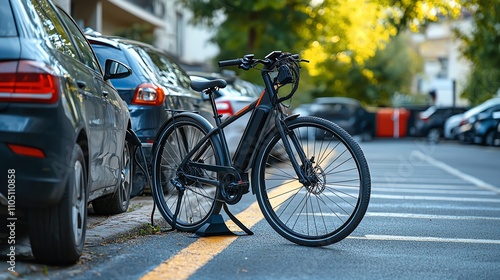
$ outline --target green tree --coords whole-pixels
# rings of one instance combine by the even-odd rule
[[[320,81],[323,85],[312,91],[313,97],[326,96],[345,96],[355,98],[373,105],[390,105],[392,95],[397,92],[402,93],[409,93],[413,77],[422,69],[422,62],[416,51],[409,47],[407,34],[401,34],[391,38],[384,48],[377,49],[375,55],[365,61],[362,65],[356,62],[350,63],[349,65],[337,66],[337,71],[334,79],[328,79]]]
[[[253,53],[258,57],[262,57],[274,50],[293,51],[301,40],[299,30],[308,16],[305,10],[308,5],[308,1],[294,0],[276,0],[272,1],[262,0],[247,1],[243,0],[179,0],[194,13],[194,23],[212,25],[223,16],[225,20],[218,26],[218,31],[212,40],[223,50],[216,59],[230,59],[241,57],[245,54]],[[260,83],[260,75],[255,70],[239,74]]]
[[[273,50],[281,50],[301,53],[302,57],[311,61],[304,68],[307,72],[302,81],[303,87],[314,96],[335,95],[343,95],[352,96],[371,104],[386,102],[395,91],[407,92],[411,72],[401,67],[389,67],[390,54],[384,56],[384,49],[391,39],[407,27],[416,28],[419,24],[435,19],[438,13],[454,14],[456,9],[449,0],[428,0],[424,1],[404,0],[279,0],[272,1],[262,0],[249,1],[241,0],[180,0],[193,12],[195,23],[212,24],[222,16],[226,18],[219,26],[217,34],[213,39],[223,51],[217,59],[227,59],[239,57],[246,53],[253,53],[260,57]],[[259,74],[255,71],[241,74],[252,81],[260,81]],[[377,64],[377,60],[384,62],[389,69],[380,69],[386,66]],[[396,76],[394,71],[403,71]],[[373,59],[378,54],[379,58]]]
[[[473,28],[471,34],[462,33],[458,32],[459,37],[464,43],[461,51],[465,57],[469,59],[472,63],[471,71],[465,88],[462,97],[466,98],[473,104],[478,104],[494,96],[500,88],[500,2],[497,0],[475,0],[467,2],[467,7],[473,14]]]

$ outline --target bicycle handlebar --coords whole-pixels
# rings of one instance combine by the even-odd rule
[[[241,58],[226,60],[218,61],[218,67],[239,66],[237,67],[244,70],[248,70],[254,67],[255,65],[260,63],[270,67],[271,68],[275,67],[274,63],[284,59],[291,59],[297,62],[301,61],[299,54],[293,54],[285,52],[279,51],[273,51],[267,55],[264,59],[254,59],[254,54],[248,54]]]
[[[232,60],[227,60],[219,61],[218,64],[219,67],[238,66],[244,61],[241,59],[230,59]]]
[[[255,59],[253,54],[248,54],[241,58],[218,61],[219,67],[237,66],[245,71],[255,67],[258,64],[263,64],[264,66],[263,72],[270,72],[276,69],[278,70],[278,74],[274,79],[273,83],[275,87],[275,91],[277,94],[277,89],[287,84],[293,84],[290,93],[283,97],[277,98],[276,102],[279,103],[285,100],[290,99],[297,89],[299,81],[299,62],[309,62],[306,60],[301,60],[299,54],[292,54],[287,52],[277,51],[272,51],[263,59]]]

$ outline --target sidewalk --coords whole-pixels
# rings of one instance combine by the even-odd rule
[[[132,199],[127,212],[110,216],[101,216],[95,215],[90,212],[88,216],[88,220],[85,246],[95,246],[105,242],[110,242],[118,238],[132,234],[144,226],[151,223],[151,216],[153,209],[153,198],[150,196],[140,196]],[[154,215],[154,224],[163,226],[167,225],[156,208]]]
[[[92,210],[90,206],[87,221],[86,240],[82,257],[85,258],[85,253],[90,247],[99,246],[104,243],[108,242],[112,242],[120,238],[136,234],[139,234],[140,229],[151,223],[151,216],[153,208],[153,199],[150,195],[136,197],[131,200],[128,211],[120,214],[109,216],[100,216],[92,214]],[[25,277],[32,273],[41,272],[46,269],[44,265],[31,262],[32,257],[29,239],[26,235],[16,242],[16,255],[20,261],[16,261],[16,274],[9,273],[7,263],[4,261],[0,262],[0,279],[12,279]],[[169,227],[165,220],[161,216],[156,208],[154,216],[154,224],[163,227]],[[5,257],[8,252],[2,249],[0,254]]]

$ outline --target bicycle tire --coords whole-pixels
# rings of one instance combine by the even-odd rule
[[[190,150],[191,151],[201,138],[205,136],[212,127],[206,120],[186,114],[180,114],[175,120],[164,126],[158,134],[153,154],[152,168],[153,172],[153,183],[152,194],[159,211],[163,217],[170,225],[174,226],[174,216],[179,198],[179,191],[173,184],[171,179],[175,179],[182,184],[184,189],[175,223],[175,228],[181,231],[194,232],[204,225],[212,215],[220,212],[222,205],[220,201],[220,188],[181,177],[183,173],[200,176],[212,179],[218,179],[218,173],[191,167],[180,167],[180,163]],[[200,153],[195,153],[196,158],[190,160],[210,164],[220,164],[220,147],[213,136],[204,145],[204,151]]]
[[[365,214],[369,203],[371,188],[371,182],[369,168],[361,148],[357,143],[347,132],[337,125],[329,121],[314,117],[299,117],[287,122],[288,129],[293,131],[297,136],[301,147],[309,160],[313,162],[313,169],[308,169],[316,174],[317,182],[308,187],[300,183],[290,161],[289,156],[285,151],[280,134],[274,131],[266,138],[261,147],[252,172],[252,182],[257,201],[264,216],[273,229],[286,239],[297,244],[307,246],[326,246],[342,240],[354,231],[361,221]],[[298,154],[294,148],[294,155]]]

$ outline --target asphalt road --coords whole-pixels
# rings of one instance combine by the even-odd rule
[[[172,232],[124,238],[116,242],[87,246],[84,257],[78,264],[68,267],[43,267],[27,262],[36,270],[26,275],[31,279],[251,279],[500,279],[500,149],[449,142],[429,145],[421,140],[403,139],[397,140],[390,139],[373,141],[360,144],[368,160],[372,177],[372,196],[367,214],[353,234],[341,242],[322,248],[301,247],[289,242],[274,232],[258,213],[251,211],[256,198],[247,194],[240,203],[230,208],[233,213],[249,213],[256,222],[251,228],[256,235],[250,236],[229,236],[198,238],[186,233]]]

